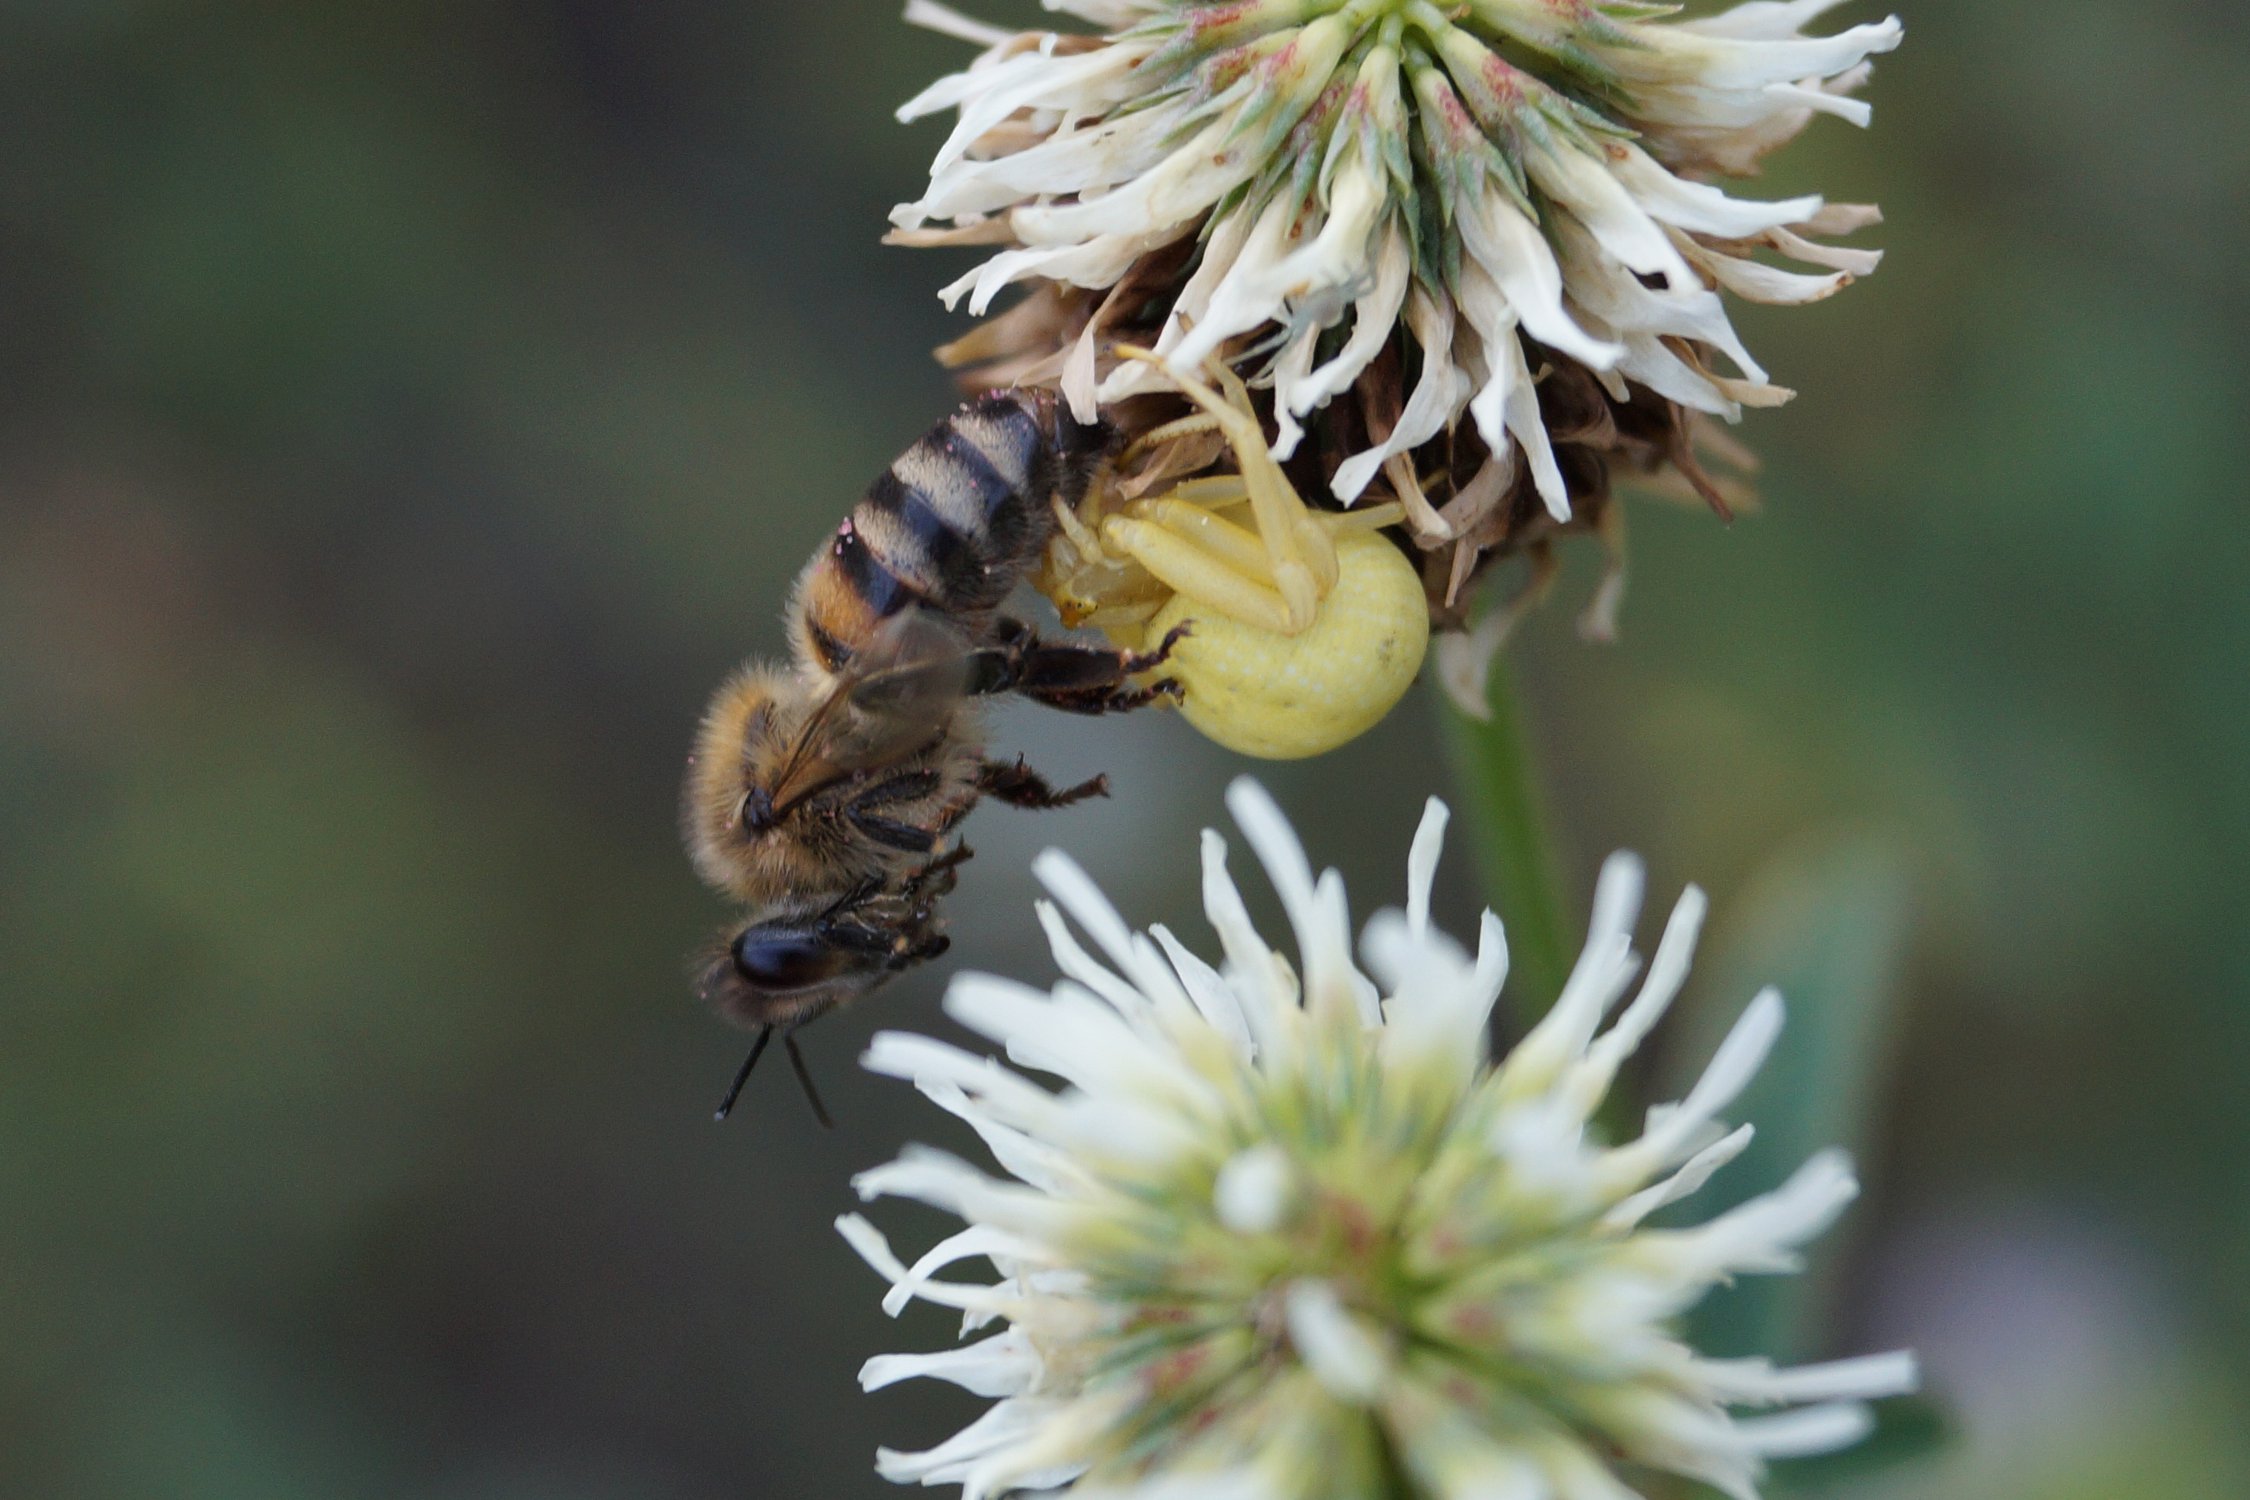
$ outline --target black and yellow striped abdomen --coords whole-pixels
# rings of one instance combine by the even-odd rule
[[[1037,563],[1055,527],[1049,500],[1058,493],[1075,504],[1106,441],[1106,429],[1078,425],[1051,394],[1009,390],[979,397],[939,424],[890,465],[801,574],[791,624],[799,665],[820,673],[837,673],[884,622],[913,607],[929,610],[980,637],[994,610]]]

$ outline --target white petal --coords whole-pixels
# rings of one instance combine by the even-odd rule
[[[1379,354],[1395,330],[1410,284],[1411,256],[1405,235],[1394,225],[1385,232],[1375,253],[1369,290],[1354,302],[1354,331],[1334,357],[1285,389],[1277,386],[1277,395],[1290,411],[1301,415],[1323,405],[1350,386]]]
[[[1215,286],[1204,314],[1166,354],[1167,367],[1178,375],[1199,376],[1206,360],[1227,340],[1283,316],[1286,291],[1276,270],[1285,258],[1298,221],[1298,206],[1277,195],[1256,217],[1232,265]]]
[[[965,291],[969,294],[969,311],[979,316],[986,312],[993,299],[1011,283],[1033,276],[1096,289],[1111,286],[1144,255],[1177,237],[1178,225],[1166,224],[1142,233],[1097,236],[1078,243],[1053,248],[1038,246],[1002,252],[940,291],[940,298],[951,308]]]
[[[1843,1400],[1871,1400],[1909,1394],[1920,1388],[1917,1359],[1910,1352],[1898,1351],[1777,1370],[1765,1359],[1697,1362],[1695,1373],[1715,1399],[1730,1403],[1784,1403]]]
[[[1050,901],[1035,902],[1034,911],[1049,942],[1050,951],[1062,973],[1102,998],[1128,1023],[1141,1028],[1151,1019],[1152,1009],[1147,997],[1088,953],[1070,930],[1060,910]]]
[[[1763,1064],[1784,1024],[1785,1010],[1778,992],[1769,988],[1756,996],[1724,1040],[1686,1099],[1665,1115],[1661,1124],[1653,1123],[1641,1139],[1619,1153],[1646,1152],[1655,1158],[1649,1167],[1667,1159],[1692,1137],[1695,1130],[1731,1104]]]
[[[1260,1471],[1246,1467],[1213,1472],[1167,1474],[1135,1482],[1124,1488],[1079,1486],[1071,1490],[1069,1500],[1286,1500],[1287,1493]]]
[[[1764,91],[1771,98],[1800,105],[1806,109],[1835,116],[1862,128],[1868,127],[1872,122],[1872,107],[1868,102],[1846,96],[1826,86],[1783,83],[1769,84]]]
[[[986,47],[996,46],[1009,40],[1015,34],[1004,28],[977,21],[933,0],[907,0],[903,18],[906,23]]]
[[[1396,1025],[1405,1017],[1448,1002],[1451,992],[1464,986],[1470,979],[1472,966],[1469,954],[1448,934],[1432,930],[1417,933],[1407,913],[1385,908],[1372,917],[1361,934],[1360,950],[1368,969],[1389,997],[1384,1006],[1387,1022]]]
[[[1303,381],[1309,373],[1319,337],[1325,330],[1325,325],[1293,308],[1289,312],[1290,326],[1294,331],[1287,334],[1283,347],[1270,363],[1267,373],[1273,387],[1276,434],[1270,450],[1275,460],[1284,461],[1293,456],[1306,431],[1290,403],[1289,393]]]
[[[981,1397],[1019,1396],[1030,1389],[1041,1373],[1042,1365],[1027,1336],[1014,1328],[966,1347],[924,1354],[892,1354],[873,1357],[862,1366],[859,1377],[863,1391],[871,1392],[910,1378],[931,1378],[946,1381]]]
[[[1237,208],[1214,217],[1210,222],[1197,268],[1176,295],[1154,349],[1156,353],[1169,355],[1185,336],[1188,327],[1203,322],[1212,296],[1239,259],[1256,223],[1252,215]],[[1115,400],[1134,391],[1136,381],[1155,379],[1155,372],[1139,361],[1122,362],[1100,388],[1103,400]]]
[[[1694,284],[1690,269],[1662,230],[1602,162],[1583,150],[1563,147],[1530,153],[1527,164],[1535,181],[1581,221],[1606,253],[1636,273],[1663,275],[1672,288],[1683,291]]]
[[[1794,259],[1811,264],[1823,265],[1859,276],[1870,275],[1879,268],[1884,252],[1877,250],[1863,250],[1831,245],[1805,238],[1789,229],[1770,230],[1766,238],[1777,249]]]
[[[1065,1403],[1049,1399],[1019,1397],[999,1402],[962,1431],[927,1452],[911,1453],[879,1449],[876,1468],[882,1477],[896,1483],[920,1482],[924,1484],[958,1483],[972,1462],[1029,1440]]]
[[[1566,521],[1571,514],[1568,494],[1538,402],[1535,377],[1528,364],[1528,354],[1520,339],[1506,338],[1503,350],[1508,371],[1504,423],[1528,461],[1535,487],[1551,516]]]
[[[882,1302],[883,1311],[895,1318],[933,1279],[936,1272],[967,1258],[1003,1256],[1020,1260],[1037,1251],[1035,1245],[990,1225],[973,1225],[941,1241],[898,1277]]]
[[[1441,799],[1433,796],[1426,801],[1423,816],[1418,825],[1409,853],[1407,915],[1409,926],[1414,937],[1421,938],[1429,934],[1432,896],[1436,871],[1442,854],[1445,833],[1450,817],[1449,809]]]
[[[1146,0],[1040,0],[1044,9],[1076,16],[1109,31],[1120,30],[1146,17],[1153,8]]]
[[[1067,56],[1028,51],[996,61],[981,60],[969,70],[942,78],[897,109],[899,120],[910,121],[946,108],[959,108],[959,120],[932,164],[932,175],[967,155],[977,140],[1019,110],[1068,102],[1098,89],[1105,78],[1124,78],[1152,48],[1154,43],[1125,43]]]
[[[1091,1092],[1154,1087],[1159,1098],[1168,1092],[1164,1082],[1176,1070],[1170,1055],[1133,1030],[1114,1011],[1082,989],[1065,983],[1051,996],[1014,983],[971,973],[958,975],[948,988],[943,1007],[957,1021],[1005,1045],[1009,1057],[1019,1065],[1054,1074]]]
[[[1028,1131],[1044,1132],[1061,1118],[1055,1097],[996,1061],[918,1034],[884,1031],[873,1036],[860,1064],[873,1073],[906,1079],[919,1085],[950,1083],[971,1094],[991,1115]]]
[[[1288,1211],[1294,1189],[1294,1173],[1287,1154],[1270,1141],[1236,1154],[1219,1170],[1214,1187],[1214,1208],[1221,1223],[1238,1234],[1264,1234],[1279,1227]]]
[[[1692,409],[1734,420],[1740,414],[1737,402],[1705,375],[1689,366],[1654,336],[1633,333],[1625,338],[1628,350],[1617,371],[1667,399]]]
[[[1561,993],[1546,1014],[1503,1063],[1501,1091],[1505,1097],[1518,1098],[1550,1088],[1562,1071],[1580,1058],[1604,1016],[1630,982],[1638,964],[1632,952],[1630,924],[1638,908],[1642,875],[1638,859],[1621,853],[1606,862],[1597,885],[1589,939]]]
[[[1648,1215],[1699,1190],[1722,1167],[1746,1149],[1755,1134],[1753,1125],[1745,1124],[1692,1156],[1671,1176],[1621,1202],[1600,1220],[1605,1230],[1622,1231],[1636,1226]]]
[[[917,1295],[925,1302],[967,1310],[988,1317],[1006,1313],[1018,1299],[1006,1285],[988,1286],[930,1281],[918,1288]],[[883,1234],[861,1215],[849,1214],[837,1218],[834,1225],[850,1246],[879,1274],[894,1284],[908,1274],[907,1268],[896,1258]]]
[[[1137,993],[1158,1011],[1174,1020],[1194,1013],[1191,1002],[1147,940],[1136,937],[1092,878],[1069,855],[1050,849],[1033,860],[1032,873],[1080,923],[1137,988]]]
[[[1195,1007],[1208,1024],[1235,1043],[1246,1058],[1253,1046],[1241,999],[1222,974],[1180,943],[1169,930],[1160,924],[1151,928],[1151,933],[1163,949]]]
[[[1537,226],[1502,195],[1496,185],[1465,199],[1458,221],[1464,247],[1497,285],[1527,332],[1537,339],[1594,368],[1609,366],[1622,351],[1616,346],[1587,336],[1563,309],[1561,272],[1553,253]]]
[[[1793,1269],[1795,1261],[1785,1253],[1821,1234],[1859,1193],[1848,1155],[1834,1149],[1816,1154],[1779,1188],[1745,1203],[1689,1233],[1706,1243],[1713,1258],[1722,1258],[1726,1269],[1747,1272]]]
[[[1314,1011],[1330,1006],[1351,1005],[1365,1028],[1380,1027],[1382,1020],[1380,996],[1376,986],[1356,969],[1351,957],[1351,927],[1347,899],[1341,873],[1333,869],[1323,871],[1315,890],[1320,919],[1316,929],[1320,945],[1306,951],[1306,990]]]
[[[861,1172],[852,1179],[852,1186],[864,1202],[880,1196],[911,1198],[952,1213],[972,1223],[987,1223],[1028,1234],[1043,1234],[1054,1230],[1066,1217],[1065,1209],[1031,1190],[993,1179],[950,1154],[909,1144],[894,1161]]]
[[[1295,1007],[1293,997],[1280,980],[1277,957],[1261,938],[1226,867],[1226,845],[1219,833],[1206,829],[1201,838],[1204,908],[1228,961],[1229,985],[1241,1002],[1244,1021],[1260,1060],[1274,1059],[1285,1031],[1284,1011]]]
[[[1294,930],[1299,950],[1309,960],[1314,950],[1324,945],[1323,915],[1312,867],[1297,833],[1270,794],[1253,777],[1237,777],[1227,788],[1224,800],[1268,875]]]
[[[1432,931],[1416,936],[1405,914],[1386,910],[1370,921],[1361,941],[1367,961],[1392,996],[1385,1005],[1384,1058],[1398,1063],[1450,1060],[1460,1085],[1485,1061],[1484,1033],[1506,972],[1506,944],[1497,918],[1487,912],[1483,924],[1484,940],[1475,964],[1448,935]]]
[[[1819,1455],[1851,1446],[1866,1438],[1874,1429],[1873,1413],[1865,1406],[1855,1403],[1836,1403],[1771,1415],[1737,1419],[1734,1425],[1739,1436],[1754,1451],[1770,1459]]]
[[[1586,229],[1561,216],[1553,225],[1572,301],[1589,320],[1626,341],[1629,352],[1647,347],[1651,336],[1672,335],[1711,344],[1753,378],[1764,379],[1766,374],[1750,355],[1730,323],[1724,302],[1717,294],[1695,282],[1669,292],[1650,288],[1610,259]],[[1693,259],[1704,248],[1680,231],[1669,230],[1669,239]]]
[[[1538,1465],[1510,1435],[1494,1432],[1410,1372],[1394,1380],[1382,1398],[1385,1432],[1421,1493],[1438,1500],[1550,1500],[1552,1489]]]
[[[906,1275],[906,1268],[891,1249],[885,1236],[869,1221],[859,1214],[845,1214],[834,1220],[834,1226],[851,1247],[881,1276],[894,1283]]]
[[[1711,91],[1757,89],[1772,83],[1808,77],[1826,77],[1853,66],[1870,54],[1896,48],[1904,30],[1895,17],[1885,21],[1856,26],[1828,37],[1811,38],[1791,35],[1755,40],[1740,40],[1695,33],[1685,28],[1643,28],[1641,34],[1660,44],[1648,55],[1619,50],[1609,53],[1629,75],[1648,76],[1657,70],[1690,70],[1696,88]]]
[[[1622,1062],[1633,1053],[1671,1005],[1687,975],[1707,907],[1707,899],[1698,887],[1688,886],[1676,904],[1638,993],[1607,1031],[1590,1045],[1584,1070],[1584,1085],[1598,1098],[1606,1092]]]
[[[1082,1184],[1083,1178],[1069,1153],[1051,1142],[1041,1140],[999,1120],[963,1089],[941,1079],[918,1080],[917,1089],[939,1106],[969,1124],[982,1139],[1001,1168],[1025,1184],[1051,1195]]]
[[[1326,1281],[1302,1280],[1290,1284],[1284,1299],[1287,1326],[1296,1351],[1323,1388],[1338,1399],[1364,1405],[1381,1394],[1390,1364],[1382,1349],[1357,1318],[1346,1310],[1332,1287]]]
[[[1235,127],[1231,116],[1214,120],[1156,167],[1093,199],[1066,205],[1024,207],[1014,218],[1025,238],[1051,244],[1086,240],[1101,236],[1145,233],[1155,227],[1172,228],[1190,223],[1253,175],[1260,163],[1240,149],[1229,150],[1227,142]]]
[[[1065,129],[1019,151],[994,158],[966,158],[936,173],[924,198],[912,207],[925,216],[959,219],[996,213],[1047,197],[1099,193],[1159,165],[1172,150],[1173,137],[1190,116],[1185,103],[1152,107],[1084,126]],[[1017,225],[1011,216],[1010,226],[1030,244],[1058,246],[1076,243],[1083,235],[1042,236],[1040,221]]]
[[[1640,1500],[1639,1496],[1616,1477],[1609,1468],[1574,1439],[1557,1437],[1536,1446],[1538,1457],[1556,1500]]]
[[[1710,16],[1674,22],[1678,29],[1710,36],[1754,40],[1782,39],[1795,36],[1808,24],[1841,4],[1846,0],[1747,0],[1747,2]]]
[[[1804,305],[1824,299],[1849,285],[1854,277],[1841,271],[1818,275],[1790,272],[1743,257],[1730,256],[1703,246],[1690,245],[1689,258],[1727,290],[1749,301],[1767,305]]]
[[[1346,459],[1331,481],[1331,492],[1345,505],[1355,500],[1391,456],[1413,450],[1437,434],[1462,409],[1469,396],[1471,385],[1452,360],[1457,312],[1449,296],[1432,293],[1415,280],[1408,292],[1406,322],[1423,354],[1422,371],[1390,436],[1376,447]]]
[[[1752,202],[1735,199],[1714,187],[1677,178],[1637,147],[1622,147],[1613,157],[1613,171],[1651,216],[1684,229],[1730,237],[1744,237],[1805,220],[1820,210],[1822,201],[1817,195],[1775,202]]]

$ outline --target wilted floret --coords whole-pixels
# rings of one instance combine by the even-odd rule
[[[980,58],[906,105],[901,116],[959,112],[923,196],[894,213],[904,242],[1000,247],[943,294],[983,314],[1006,286],[1027,284],[1030,296],[942,354],[986,382],[1058,383],[1082,414],[1157,394],[1222,358],[1260,390],[1272,448],[1305,493],[1348,506],[1373,492],[1400,501],[1438,624],[1464,625],[1466,587],[1490,557],[1526,550],[1543,578],[1547,542],[1566,529],[1618,534],[1608,509],[1613,469],[1674,479],[1724,512],[1730,488],[1698,456],[1734,456],[1701,422],[1788,399],[1731,328],[1722,293],[1773,304],[1817,301],[1874,268],[1878,254],[1820,242],[1875,222],[1875,210],[1804,197],[1766,203],[1728,196],[1708,179],[1745,173],[1821,112],[1866,124],[1868,107],[1849,97],[1902,32],[1895,18],[1812,38],[1802,32],[1837,0],[1758,0],[1697,21],[1629,0],[1251,0],[1208,6],[1165,0],[1049,0],[1106,33],[1001,33],[917,0],[908,15],[987,44]],[[1162,368],[1115,357],[1118,343],[1153,345]],[[1594,612],[1604,630],[1614,589]]]

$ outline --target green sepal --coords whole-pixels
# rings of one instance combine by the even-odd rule
[[[1697,994],[1710,1000],[1687,1011],[1660,1073],[1658,1098],[1680,1098],[1750,995],[1764,985],[1780,990],[1789,1018],[1771,1056],[1734,1105],[1732,1117],[1756,1122],[1757,1134],[1749,1148],[1714,1179],[1698,1200],[1720,1210],[1777,1187],[1812,1154],[1831,1147],[1855,1149],[1867,1140],[1897,1026],[1898,979],[1911,924],[1910,884],[1899,851],[1880,837],[1850,833],[1783,854],[1729,905],[1737,914],[1703,964]],[[1714,1292],[1693,1313],[1689,1325],[1695,1346],[1719,1358],[1763,1353],[1784,1361],[1814,1357],[1824,1347],[1825,1301],[1838,1241],[1832,1239],[1810,1253],[1808,1273],[1793,1277],[1753,1277]]]

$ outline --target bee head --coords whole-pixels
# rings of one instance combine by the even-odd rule
[[[801,1024],[878,983],[889,970],[885,957],[856,952],[823,936],[810,924],[783,920],[754,923],[735,933],[709,961],[698,985],[703,1000],[732,1021],[750,1027]]]
[[[813,691],[794,672],[754,663],[737,672],[715,693],[699,729],[683,786],[681,816],[684,839],[698,873],[713,886],[749,900],[762,898],[759,848],[778,827],[772,784],[787,756],[795,727],[804,719]]]
[[[904,969],[940,956],[951,946],[936,913],[936,900],[951,889],[951,871],[967,853],[960,850],[906,883],[889,889],[862,884],[830,899],[796,897],[764,908],[705,958],[698,987],[701,998],[727,1019],[759,1035],[716,1113],[723,1121],[768,1042],[779,1032],[799,1083],[822,1125],[830,1124],[794,1039],[795,1032],[831,1010],[854,1001]]]
[[[891,965],[848,944],[838,942],[822,930],[821,919],[781,917],[753,923],[735,935],[708,963],[699,989],[704,999],[728,1019],[757,1033],[756,1039],[714,1115],[719,1121],[726,1119],[763,1052],[777,1033],[781,1035],[799,1083],[818,1122],[825,1127],[833,1126],[796,1043],[795,1031],[882,981]]]

